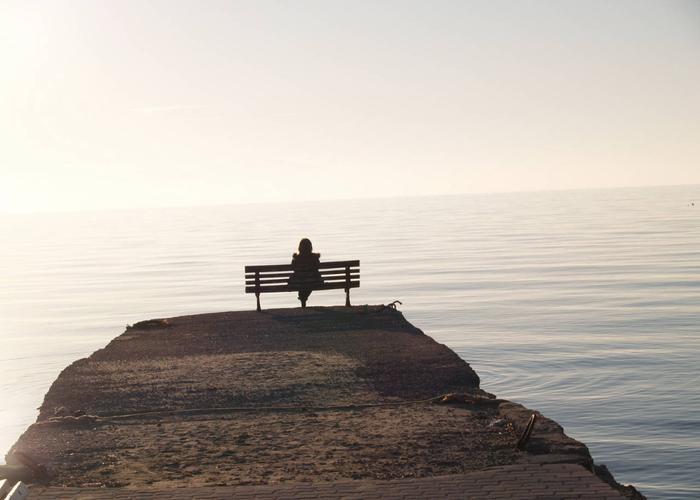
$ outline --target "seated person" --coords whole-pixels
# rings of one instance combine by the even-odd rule
[[[307,300],[311,293],[313,288],[324,283],[319,270],[320,254],[312,252],[313,248],[310,239],[304,238],[299,242],[298,253],[293,254],[292,261],[293,273],[288,282],[291,289],[298,291],[298,298],[301,302],[302,307],[305,308]]]

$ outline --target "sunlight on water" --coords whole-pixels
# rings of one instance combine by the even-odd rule
[[[478,371],[484,389],[540,410],[563,425],[569,435],[587,443],[598,463],[606,463],[620,482],[632,483],[653,498],[699,498],[700,486],[696,464],[700,451],[700,374],[696,364],[700,353],[700,208],[689,206],[697,187],[439,197],[73,214],[1,216],[0,290],[2,386],[3,404],[0,408],[0,449],[5,452],[37,414],[36,410],[53,380],[65,366],[101,347],[131,323],[147,318],[254,308],[254,297],[243,293],[243,265],[288,263],[300,237],[309,236],[324,259],[361,259],[362,287],[352,292],[353,303],[384,303],[401,298],[405,316],[427,333],[454,349]],[[314,292],[311,305],[343,304],[343,291]],[[296,307],[293,294],[263,295],[263,307]]]

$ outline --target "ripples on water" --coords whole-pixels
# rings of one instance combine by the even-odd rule
[[[325,259],[362,259],[362,288],[352,291],[353,303],[384,303],[401,298],[406,318],[457,352],[476,369],[486,390],[538,409],[564,426],[568,434],[586,443],[598,463],[606,463],[619,481],[632,483],[653,498],[700,498],[700,373],[698,369],[700,309],[700,206],[690,206],[698,187],[459,196],[71,214],[16,215],[0,217],[0,277],[1,351],[3,404],[0,408],[0,450],[5,451],[36,415],[36,409],[52,381],[67,364],[103,346],[129,324],[146,318],[252,308],[255,299],[243,293],[243,265],[288,262],[300,236],[309,236]],[[343,304],[342,290],[314,293],[311,305]],[[263,307],[295,307],[293,294],[263,295]]]

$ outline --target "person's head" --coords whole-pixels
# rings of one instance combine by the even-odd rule
[[[311,254],[313,249],[311,241],[307,238],[303,238],[300,242],[298,248],[299,254]]]

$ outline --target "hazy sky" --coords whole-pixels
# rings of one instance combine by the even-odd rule
[[[66,210],[121,207],[166,206],[399,195],[700,183],[700,1],[523,1],[250,1],[0,0],[0,211]]]

